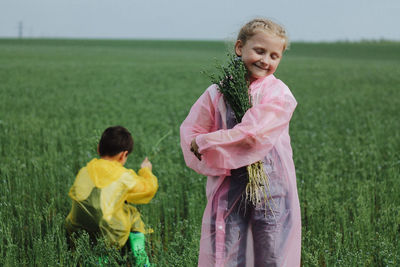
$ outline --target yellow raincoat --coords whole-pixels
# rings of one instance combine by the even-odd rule
[[[122,164],[116,161],[112,161],[101,159],[93,159],[84,167],[79,172],[68,194],[72,200],[72,207],[70,212],[66,219],[66,228],[68,233],[72,233],[83,228],[90,233],[101,233],[110,243],[119,247],[124,246],[129,236],[130,231],[138,231],[143,233],[147,233],[151,231],[145,229],[145,225],[141,219],[140,214],[135,207],[125,203],[125,201],[136,204],[144,204],[149,203],[154,196],[158,188],[158,181],[149,168],[143,168],[139,170],[138,175],[132,170],[124,168]]]

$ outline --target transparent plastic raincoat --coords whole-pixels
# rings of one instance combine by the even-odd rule
[[[254,105],[246,112],[241,123],[237,123],[233,112],[215,85],[210,86],[195,103],[180,128],[181,146],[186,164],[200,174],[207,175],[206,195],[208,200],[203,217],[198,266],[282,266],[295,267],[300,265],[301,233],[300,209],[297,191],[296,179],[289,134],[289,122],[297,103],[289,89],[283,82],[270,75],[253,82],[250,86],[250,92]],[[265,171],[269,179],[269,189],[261,187],[268,199],[269,208],[264,205],[254,206],[245,201],[245,189],[248,179],[246,166],[260,160],[263,162]],[[195,138],[203,160],[198,160],[190,150],[190,143]]]
[[[149,168],[143,168],[139,170],[138,175],[132,170],[124,168],[120,162],[101,159],[93,159],[83,168],[79,172],[68,194],[72,200],[72,207],[70,212],[66,219],[66,224],[67,232],[70,234],[83,228],[90,233],[101,233],[110,243],[119,247],[123,247],[127,240],[131,231],[135,231],[146,233],[152,230],[147,230],[136,208],[126,203],[127,202],[137,204],[146,204],[153,198],[158,188],[158,181]]]

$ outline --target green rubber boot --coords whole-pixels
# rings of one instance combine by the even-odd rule
[[[139,232],[135,232],[133,233],[131,232],[129,236],[129,240],[132,252],[135,259],[135,266],[138,267],[150,267],[150,263],[147,255],[145,249],[145,237],[143,233]]]
[[[108,262],[109,264],[108,257],[106,256],[100,256],[98,259],[98,264],[96,265],[101,266],[107,266]]]

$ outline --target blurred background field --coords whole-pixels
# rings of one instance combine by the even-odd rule
[[[152,262],[157,266],[196,266],[199,244],[202,212],[205,206],[205,178],[186,167],[181,154],[179,139],[179,127],[194,102],[209,85],[209,77],[201,72],[214,72],[216,62],[223,62],[232,44],[221,42],[181,41],[68,40],[33,40],[0,39],[0,266],[75,266],[79,262],[89,266],[96,263],[99,255],[108,254],[111,265],[127,260],[100,244],[95,247],[89,247],[87,237],[80,238],[77,250],[73,253],[67,249],[63,222],[70,208],[70,201],[67,194],[78,170],[96,155],[96,143],[102,131],[110,125],[123,125],[131,131],[135,140],[135,148],[127,163],[127,167],[137,169],[144,157],[150,155],[154,171],[159,180],[160,188],[154,200],[148,206],[139,206],[144,220],[155,232],[148,236],[147,248]],[[298,102],[290,128],[302,215],[302,266],[400,266],[400,119],[400,44],[393,42],[344,43],[293,43],[275,75],[289,86]],[[156,147],[157,142],[162,136],[166,138]]]

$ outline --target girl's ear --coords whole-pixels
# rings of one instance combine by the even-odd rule
[[[238,57],[241,57],[242,56],[242,52],[243,44],[241,40],[237,40],[235,44],[235,52]]]

